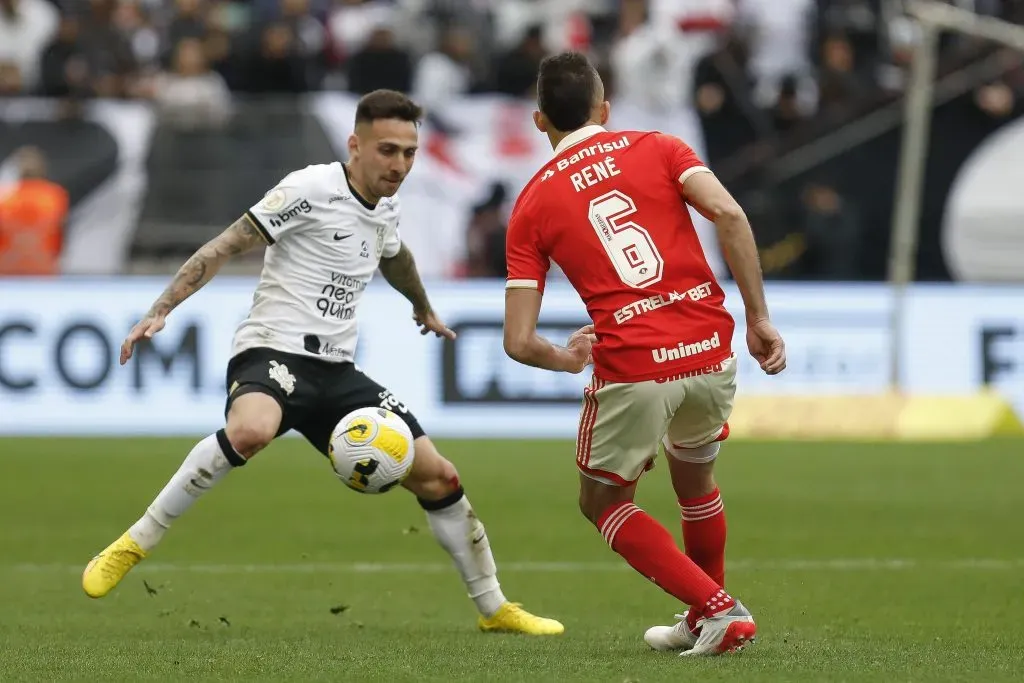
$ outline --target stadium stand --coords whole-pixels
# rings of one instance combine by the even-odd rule
[[[394,87],[415,93],[433,113],[425,155],[446,164],[445,154],[474,132],[435,115],[451,103],[494,97],[529,107],[537,62],[550,51],[571,48],[587,51],[604,71],[615,107],[631,125],[675,131],[690,118],[700,125],[686,135],[752,214],[767,277],[794,280],[880,280],[885,274],[902,117],[901,103],[916,33],[899,0],[490,0],[89,0],[3,0],[0,4],[0,94],[56,101],[57,111],[27,123],[16,105],[0,106],[0,162],[26,141],[41,146],[49,158],[53,179],[67,187],[74,208],[116,171],[112,154],[124,161],[126,143],[89,108],[92,101],[143,103],[151,120],[149,139],[133,141],[143,159],[135,210],[119,229],[131,242],[116,270],[178,260],[227,223],[290,169],[344,157],[343,134],[316,112],[318,95]],[[925,281],[952,277],[941,248],[947,198],[962,166],[982,141],[1024,112],[1024,75],[1019,56],[959,35],[943,39],[917,274]],[[493,274],[503,266],[474,246],[475,206],[487,206],[505,216],[525,178],[487,178],[432,223],[457,217],[461,224],[432,274],[453,277]],[[1018,22],[1024,19],[1024,1],[970,0],[971,10]],[[69,229],[97,213],[72,210]],[[493,183],[504,183],[502,202],[492,206]],[[66,261],[72,272],[92,258],[72,256]],[[435,178],[444,193],[452,184]]]

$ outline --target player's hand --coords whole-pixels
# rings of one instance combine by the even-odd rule
[[[786,366],[785,344],[781,336],[768,319],[748,320],[746,336],[749,352],[758,362],[762,370],[769,375],[774,375],[783,371]]]
[[[165,327],[165,316],[161,315],[155,315],[146,317],[134,326],[131,330],[121,346],[120,357],[120,365],[123,365],[132,357],[134,348],[137,342],[143,339],[149,339]]]
[[[592,346],[597,340],[593,324],[582,327],[570,336],[566,346],[572,357],[577,364],[568,370],[574,374],[582,372],[585,367],[593,363],[592,350]]]
[[[413,319],[420,328],[420,334],[426,335],[432,332],[438,337],[453,340],[456,338],[456,333],[445,325],[431,309],[424,312],[418,311],[414,312]]]

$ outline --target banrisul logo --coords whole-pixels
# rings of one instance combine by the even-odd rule
[[[270,219],[270,223],[275,227],[281,227],[290,220],[301,214],[308,214],[312,211],[312,207],[310,203],[307,199],[301,199],[289,208]]]

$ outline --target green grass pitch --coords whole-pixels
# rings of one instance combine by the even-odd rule
[[[173,528],[159,549],[105,600],[91,601],[80,591],[80,571],[90,557],[134,521],[183,458],[192,440],[41,439],[0,441],[0,680],[535,681],[922,681],[1024,681],[1024,442],[1002,441],[962,445],[731,443],[723,450],[719,472],[729,523],[728,588],[746,602],[759,621],[759,643],[739,656],[694,661],[648,650],[641,635],[653,623],[670,623],[678,605],[616,557],[576,510],[573,445],[566,442],[440,442],[441,450],[456,463],[475,509],[487,525],[505,593],[531,610],[563,620],[568,632],[552,640],[478,633],[474,610],[414,500],[401,489],[376,498],[350,492],[333,477],[328,464],[300,439],[280,440],[209,494]],[[678,513],[663,464],[646,476],[637,501],[680,536]]]

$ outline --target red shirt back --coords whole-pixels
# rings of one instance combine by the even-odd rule
[[[707,262],[682,195],[682,184],[691,174],[708,171],[692,149],[675,137],[653,132],[609,132],[598,126],[586,127],[564,139],[552,160],[534,176],[519,196],[508,226],[506,249],[509,288],[535,288],[543,292],[549,260],[557,264],[584,301],[599,337],[593,351],[595,376],[611,382],[633,382],[665,378],[713,366],[729,357],[735,322],[724,306],[724,295]]]

